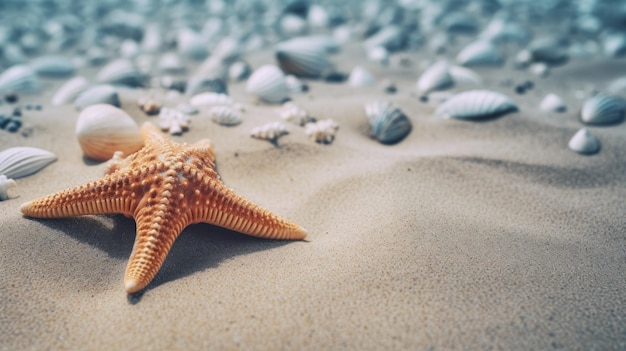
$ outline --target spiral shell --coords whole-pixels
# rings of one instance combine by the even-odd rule
[[[586,129],[582,128],[571,138],[567,146],[572,150],[580,154],[588,155],[596,153],[600,150],[600,141],[592,134]]]
[[[315,122],[315,118],[309,116],[308,112],[298,106],[292,102],[286,102],[282,107],[280,114],[281,118],[287,121],[291,122],[300,126],[304,126],[306,124],[311,122]]]
[[[255,70],[249,78],[246,84],[246,91],[249,93],[257,96],[264,101],[271,103],[280,103],[286,100],[289,96],[289,89],[286,83],[284,73],[279,68],[274,65],[266,65]]]
[[[399,142],[409,134],[412,128],[412,124],[406,115],[399,108],[394,108],[390,102],[375,101],[365,105],[365,112],[368,119],[373,137],[385,144],[391,144]]]
[[[289,133],[285,125],[279,122],[272,122],[252,129],[250,132],[251,137],[258,139],[265,140],[275,143],[280,137]]]
[[[613,124],[622,122],[625,116],[626,102],[625,100],[619,97],[600,94],[586,100],[583,105],[581,111],[581,119],[583,123],[590,124]]]
[[[472,90],[460,93],[453,96],[438,107],[435,112],[435,116],[440,116],[449,118],[468,119],[475,119],[497,117],[510,112],[518,111],[518,107],[513,101],[503,94],[486,90]]]
[[[57,160],[57,156],[53,153],[39,148],[21,146],[19,147],[13,147],[0,152],[0,174],[8,177],[9,178],[19,178],[27,176],[37,172],[44,168],[51,163]]]
[[[310,123],[305,124],[305,134],[315,141],[319,143],[329,144],[333,142],[335,138],[335,135],[339,128],[338,124],[334,120],[330,119],[327,119],[316,122]]]

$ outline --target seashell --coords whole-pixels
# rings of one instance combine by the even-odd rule
[[[144,82],[144,76],[141,72],[132,62],[127,59],[117,59],[104,66],[99,72],[97,76],[97,82],[119,85],[138,86],[142,86]]]
[[[537,62],[539,63],[534,63],[529,66],[528,69],[531,73],[539,77],[546,77],[548,76],[550,72],[550,68],[549,67],[546,63],[542,62]]]
[[[396,51],[402,49],[405,40],[406,34],[402,28],[398,26],[394,25],[390,25],[384,27],[374,34],[365,40],[364,44],[366,48],[371,48],[379,46],[383,47],[390,51]]]
[[[177,39],[177,49],[179,53],[185,57],[195,60],[202,60],[206,58],[209,53],[207,48],[207,44],[200,34],[188,28],[183,28],[178,32]]]
[[[173,135],[180,135],[184,131],[188,130],[189,124],[189,118],[185,114],[180,111],[174,109],[168,108],[162,108],[159,114],[159,119],[158,123],[161,130],[166,131]]]
[[[325,49],[309,45],[306,40],[300,39],[298,40],[290,40],[277,44],[275,50],[276,57],[279,63],[280,68],[286,73],[301,77],[318,78],[326,71],[330,68],[330,64],[327,58]]]
[[[410,132],[412,128],[412,124],[406,115],[399,108],[394,108],[390,102],[375,101],[365,105],[365,112],[371,128],[372,135],[379,141],[384,144],[393,144],[398,142],[405,138]]]
[[[38,92],[40,89],[40,84],[38,76],[31,67],[24,65],[14,65],[4,71],[0,76],[0,93]]]
[[[600,149],[601,145],[599,140],[585,128],[582,128],[572,137],[568,143],[569,148],[577,153],[582,154],[588,155],[597,153]]]
[[[581,111],[581,119],[583,123],[590,124],[613,124],[622,122],[624,118],[626,104],[625,100],[619,97],[600,94],[586,100],[583,105]]]
[[[170,52],[171,53],[166,53],[162,55],[158,62],[158,68],[161,72],[170,73],[181,73],[185,71],[186,67],[183,61],[180,56],[176,53]]]
[[[348,25],[342,25],[335,28],[332,33],[332,38],[339,44],[344,44],[348,42],[352,39],[353,35],[353,29]]]
[[[198,94],[204,92],[209,92],[225,94],[228,92],[226,82],[219,78],[200,78],[197,76],[192,76],[187,83],[185,89],[185,95],[191,95]]]
[[[437,108],[434,115],[448,118],[467,119],[477,119],[495,117],[501,116],[508,113],[518,111],[518,107],[513,101],[503,94],[486,90],[470,90],[455,95],[448,99]]]
[[[453,65],[448,67],[448,72],[452,78],[455,84],[462,85],[478,85],[482,84],[482,78],[476,73],[472,70],[468,68],[460,66]]]
[[[622,33],[613,33],[608,35],[607,35],[602,44],[604,53],[608,57],[616,58],[626,55],[626,34]]]
[[[289,89],[286,83],[284,74],[277,66],[271,65],[264,65],[253,72],[246,84],[246,91],[249,93],[257,96],[264,101],[271,103],[280,103],[286,100],[289,96]]]
[[[4,175],[9,178],[21,178],[35,173],[46,167],[51,163],[57,160],[57,156],[51,152],[40,148],[20,146],[21,147],[13,147],[0,152],[0,174]]]
[[[281,111],[279,113],[282,119],[296,124],[300,126],[304,126],[306,124],[311,122],[315,122],[315,118],[309,116],[308,112],[298,106],[292,102],[286,102],[282,107]]]
[[[540,103],[540,109],[544,111],[553,112],[566,112],[566,106],[563,100],[557,95],[553,93],[546,95]]]
[[[191,97],[190,104],[195,107],[205,106],[226,105],[233,105],[233,99],[229,96],[225,94],[210,92],[205,92],[203,93],[197,94]]]
[[[452,77],[449,73],[449,65],[444,61],[437,61],[423,72],[418,80],[416,85],[418,93],[423,94],[427,94],[432,91],[448,89],[454,85]]]
[[[30,66],[37,74],[46,76],[61,77],[69,76],[73,74],[76,68],[72,60],[66,57],[54,55],[44,56],[34,59],[30,64]]]
[[[214,106],[210,109],[209,114],[213,121],[221,125],[228,126],[234,126],[240,124],[242,121],[242,115],[237,109],[232,106],[226,105],[217,105],[219,106]]]
[[[85,108],[80,114],[76,123],[76,134],[80,145],[85,155],[93,160],[104,161],[111,159],[115,151],[120,151],[126,155],[133,153],[142,147],[143,141],[137,123],[124,111],[111,105],[105,104],[97,104]]]
[[[159,112],[161,108],[161,103],[152,99],[152,98],[147,97],[143,97],[138,100],[138,105],[140,109],[144,112],[149,115],[153,115],[159,113]]]
[[[305,124],[305,134],[315,141],[319,143],[329,144],[333,142],[335,138],[335,135],[339,128],[338,124],[334,120],[330,119],[327,119],[316,122],[310,123]]]
[[[81,76],[77,76],[69,80],[60,87],[51,99],[51,103],[56,106],[72,103],[76,98],[77,96],[88,88],[89,84],[86,78]]]
[[[308,86],[299,79],[296,77],[292,75],[289,75],[285,76],[285,81],[287,85],[290,92],[290,93],[299,94],[308,91]]]
[[[87,89],[78,95],[74,102],[74,103],[79,109],[83,109],[89,106],[97,104],[109,104],[117,107],[121,106],[119,98],[117,91],[113,86],[106,84],[96,85]]]
[[[263,140],[267,140],[273,143],[277,142],[278,138],[289,133],[285,125],[279,122],[273,122],[257,127],[253,128],[250,132],[250,136],[254,138]]]
[[[347,82],[349,86],[358,87],[370,86],[375,85],[376,81],[373,75],[368,71],[364,68],[360,66],[356,66],[351,72],[348,78]]]
[[[456,58],[457,62],[464,66],[498,66],[502,65],[504,61],[504,57],[492,43],[487,41],[478,41],[469,44],[460,51]]]
[[[382,65],[386,65],[390,63],[389,62],[390,56],[388,51],[384,47],[379,46],[375,47],[374,47],[367,50],[367,55],[369,60],[378,63]]]
[[[10,198],[8,194],[8,189],[12,188],[17,186],[17,184],[13,179],[9,179],[6,175],[0,175],[0,201],[8,200]]]
[[[519,44],[523,44],[527,43],[530,37],[527,31],[521,27],[518,23],[502,18],[494,18],[484,29],[479,36],[480,39],[490,41],[494,43],[498,43],[515,42]]]
[[[237,61],[230,65],[228,71],[228,75],[231,80],[235,81],[239,81],[247,79],[250,75],[252,71],[250,65],[245,62],[241,61]]]

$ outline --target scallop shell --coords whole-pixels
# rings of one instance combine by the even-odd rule
[[[600,94],[586,100],[583,105],[581,111],[581,119],[583,123],[590,124],[613,124],[622,122],[625,116],[626,103],[625,100],[619,97],[604,95]]]
[[[125,111],[111,105],[105,104],[96,104],[86,108],[80,113],[76,125],[76,134],[80,145],[85,155],[93,160],[104,161],[110,159],[113,155],[115,151],[120,151],[127,155],[133,153],[141,148],[143,144],[138,125]]]
[[[417,91],[421,94],[427,94],[432,91],[448,89],[454,85],[452,77],[449,73],[449,65],[444,61],[437,61],[423,72],[417,82]]]
[[[295,41],[289,40],[276,45],[275,53],[281,69],[286,73],[301,77],[318,78],[324,74],[330,67],[326,52],[323,48],[317,48],[308,44],[306,40],[300,39]]]
[[[233,105],[233,99],[229,96],[225,94],[216,93],[212,92],[205,92],[203,93],[197,94],[191,97],[190,104],[195,107],[205,106],[228,105]]]
[[[266,65],[255,70],[249,78],[246,84],[246,91],[251,94],[258,96],[261,99],[270,103],[281,103],[289,97],[289,89],[286,83],[284,74],[276,65]]]
[[[38,148],[21,146],[19,147],[13,147],[0,152],[0,174],[5,175],[9,178],[21,178],[36,173],[51,163],[57,160],[57,156],[52,152]]]
[[[492,43],[487,41],[478,41],[469,44],[459,52],[456,59],[462,66],[498,66],[502,65],[504,61],[504,57]]]
[[[63,77],[69,76],[73,74],[76,68],[72,60],[68,58],[63,56],[53,55],[43,56],[35,59],[30,63],[30,67],[34,69],[36,73],[44,76]]]
[[[406,115],[399,108],[394,108],[390,102],[375,101],[365,105],[365,112],[371,128],[372,135],[383,144],[393,144],[399,142],[409,134],[412,128],[412,124]]]
[[[286,102],[282,107],[280,114],[281,118],[287,121],[291,122],[300,126],[304,126],[306,124],[311,122],[315,122],[315,118],[311,117],[306,110],[302,109],[293,102]]]
[[[158,67],[161,72],[170,73],[181,73],[185,71],[186,67],[181,57],[177,53],[169,52],[171,53],[166,53],[162,55],[158,62]]]
[[[257,127],[253,128],[250,132],[250,136],[257,139],[267,140],[273,143],[276,142],[278,138],[289,133],[285,125],[279,122],[273,122]]]
[[[566,112],[566,106],[564,102],[558,95],[551,93],[546,95],[540,103],[540,109],[544,111],[553,112]]]
[[[375,85],[376,81],[373,75],[368,71],[364,68],[360,66],[356,66],[351,72],[349,76],[347,81],[349,86],[358,87],[370,86]]]
[[[486,90],[470,90],[454,95],[438,107],[435,112],[435,116],[439,116],[448,118],[467,119],[476,119],[494,117],[500,116],[512,112],[518,111],[518,107],[513,101],[503,94]]]
[[[127,59],[117,59],[104,66],[99,72],[97,76],[97,80],[102,83],[106,83],[118,85],[138,86],[142,86],[145,78],[143,74],[132,62]]]
[[[159,119],[158,123],[161,130],[166,131],[173,135],[179,135],[188,129],[189,125],[189,118],[182,112],[174,109],[168,108],[161,108],[159,115]]]
[[[338,124],[334,120],[330,119],[327,119],[316,122],[310,123],[305,124],[305,134],[315,141],[319,143],[329,144],[333,142],[335,138],[335,135],[339,128]]]
[[[83,109],[89,106],[97,104],[109,104],[117,107],[121,106],[118,94],[116,89],[112,86],[107,84],[97,85],[89,88],[79,94],[74,103],[78,108]]]
[[[60,87],[52,98],[51,103],[56,106],[72,103],[77,97],[81,93],[87,89],[89,85],[89,83],[86,78],[81,76],[77,76],[69,80]]]
[[[234,126],[240,124],[242,120],[242,116],[240,112],[232,106],[226,105],[222,105],[218,106],[215,106],[210,109],[209,113],[213,121],[221,125],[228,126]]]
[[[13,179],[9,179],[6,175],[0,175],[0,201],[9,200],[8,189],[15,187],[16,187],[16,183]]]
[[[30,67],[25,65],[14,65],[0,74],[0,93],[38,92],[40,89],[40,82],[38,77],[34,70]]]
[[[600,150],[601,145],[599,140],[585,128],[582,128],[571,138],[567,146],[572,150],[580,154],[584,154],[588,155],[596,153]]]

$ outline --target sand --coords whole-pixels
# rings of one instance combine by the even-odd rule
[[[485,78],[485,87],[505,93],[518,103],[521,111],[483,123],[433,118],[434,104],[421,103],[411,92],[420,71],[416,66],[383,68],[363,62],[380,81],[389,76],[397,81],[399,92],[385,96],[380,87],[356,88],[311,81],[309,91],[293,100],[319,118],[334,118],[341,126],[332,145],[317,144],[306,138],[303,129],[290,124],[290,134],[279,140],[279,147],[248,137],[250,128],[279,119],[276,106],[259,103],[244,92],[244,83],[230,84],[231,96],[248,107],[242,124],[231,128],[220,126],[203,117],[194,115],[190,131],[174,140],[192,142],[207,137],[214,141],[219,172],[226,184],[245,197],[308,229],[306,242],[261,240],[206,224],[191,225],[182,232],[156,278],[141,295],[128,296],[123,289],[123,274],[134,240],[135,221],[117,214],[52,220],[24,219],[19,210],[20,203],[101,177],[105,165],[85,160],[73,133],[78,112],[71,106],[53,107],[47,101],[63,80],[45,80],[45,94],[21,97],[21,103],[44,103],[43,111],[24,111],[24,120],[35,127],[30,137],[1,132],[0,149],[18,145],[36,146],[56,152],[59,160],[33,176],[20,179],[12,200],[0,202],[0,349],[70,349],[109,350],[132,349],[308,350],[455,349],[626,349],[626,220],[625,125],[589,128],[603,142],[600,154],[581,157],[567,148],[568,139],[581,127],[577,114],[582,101],[576,94],[577,89],[604,82],[626,67],[626,62],[602,59],[595,62],[574,60],[542,80],[508,68],[476,70]],[[369,137],[363,103],[380,98],[390,99],[410,116],[414,129],[400,144],[385,146]],[[568,113],[555,114],[538,111],[539,100],[549,92],[561,94],[568,104]],[[122,105],[139,123],[152,119],[138,110],[136,100],[144,91],[122,90]],[[506,77],[516,80],[532,78],[536,87],[523,96],[498,83]],[[345,72],[364,57],[356,46],[335,59]],[[267,51],[249,58],[255,68],[272,57]]]

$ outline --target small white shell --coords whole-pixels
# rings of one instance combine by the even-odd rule
[[[460,51],[456,58],[459,63],[464,66],[500,66],[504,61],[504,57],[492,43],[487,41],[477,41],[468,45]]]
[[[285,125],[279,122],[273,122],[257,127],[253,128],[250,132],[251,137],[258,139],[267,140],[273,143],[275,143],[280,137],[289,133]]]
[[[197,94],[191,97],[190,104],[195,107],[205,106],[228,105],[233,105],[233,99],[229,96],[225,94],[210,92],[205,92],[203,93]]]
[[[35,71],[38,74],[46,76],[61,77],[69,76],[73,74],[76,68],[72,60],[66,57],[54,55],[45,56],[39,57],[33,60],[30,65]]]
[[[327,58],[325,48],[317,48],[308,44],[306,40],[302,39],[296,40],[289,40],[276,45],[275,53],[281,69],[286,73],[301,77],[318,78],[326,71],[330,68],[330,64]]]
[[[161,72],[170,73],[180,73],[185,71],[186,67],[181,57],[177,53],[172,52],[166,53],[162,55],[158,62],[158,67]]]
[[[0,175],[0,201],[9,200],[8,189],[12,188],[17,186],[16,182],[12,179],[8,179],[6,175]]]
[[[321,143],[328,144],[334,142],[335,135],[339,128],[338,124],[334,120],[330,119],[327,119],[312,123],[307,123],[305,126],[305,134],[315,141]]]
[[[284,74],[276,65],[264,65],[253,72],[246,84],[246,91],[249,93],[257,96],[264,101],[271,103],[281,103],[289,97],[289,89],[286,83]]]
[[[307,28],[307,24],[305,20],[299,16],[291,14],[286,14],[281,18],[279,23],[280,25],[280,32],[287,36],[296,36],[301,35],[305,33]]]
[[[349,76],[347,82],[349,86],[355,87],[359,87],[370,86],[375,85],[376,80],[372,74],[364,68],[360,66],[354,67]]]
[[[160,110],[158,123],[161,130],[166,131],[173,135],[179,135],[188,129],[189,125],[189,118],[185,114],[180,111],[174,109],[168,108],[163,108]]]
[[[138,105],[141,110],[148,115],[154,115],[160,112],[162,105],[160,102],[152,98],[145,96],[138,99],[137,102]]]
[[[27,176],[37,172],[44,168],[51,163],[57,160],[57,156],[52,152],[38,148],[32,147],[13,147],[0,152],[0,174],[5,175],[9,178],[19,178]]]
[[[398,142],[405,138],[410,132],[412,128],[412,124],[406,115],[399,108],[394,108],[390,102],[375,101],[365,105],[365,113],[368,119],[371,129],[372,135],[383,144],[393,144]]]
[[[454,95],[438,107],[435,112],[435,116],[439,116],[448,118],[469,119],[475,119],[497,117],[510,112],[518,111],[518,107],[513,101],[503,94],[486,90],[470,90]]]
[[[118,107],[121,105],[117,91],[113,86],[106,84],[93,86],[87,89],[78,95],[74,102],[74,103],[79,109],[83,109],[89,106],[97,104],[109,104]]]
[[[141,72],[132,62],[127,59],[119,59],[111,62],[102,68],[98,74],[97,77],[98,82],[120,85],[137,86],[143,86],[144,76]]]
[[[592,134],[586,129],[582,128],[571,138],[568,144],[569,148],[574,151],[580,154],[584,154],[588,155],[596,153],[600,150],[600,141]]]
[[[281,118],[287,121],[291,122],[300,126],[304,126],[306,124],[311,122],[315,122],[315,118],[309,116],[308,112],[298,106],[292,102],[286,102],[282,107],[280,114]]]
[[[76,125],[76,133],[80,145],[85,155],[92,159],[100,161],[105,161],[113,157],[114,151],[121,151],[126,155],[133,153],[141,148],[143,144],[138,125],[125,111],[111,105],[105,104],[97,104],[85,108],[79,115]]]
[[[242,52],[241,47],[239,40],[232,37],[226,37],[221,39],[217,45],[214,50],[213,55],[214,56],[224,62],[232,62],[236,60],[240,57]]]
[[[87,89],[89,85],[89,83],[85,77],[81,76],[77,76],[72,78],[65,83],[60,87],[52,98],[51,103],[56,106],[72,103],[77,97],[81,93]]]
[[[619,123],[623,121],[625,114],[626,105],[625,100],[619,97],[599,94],[586,100],[583,105],[581,111],[581,119],[583,123],[590,124],[610,124]]]
[[[546,95],[540,103],[540,109],[544,111],[553,112],[566,112],[566,106],[563,100],[556,94],[551,93]]]
[[[38,92],[40,89],[40,84],[39,79],[35,71],[31,67],[24,65],[14,65],[4,71],[0,76],[0,93],[5,93],[10,92],[14,93],[23,92]]]
[[[209,113],[213,121],[221,125],[228,126],[233,126],[237,125],[242,122],[242,117],[241,112],[236,109],[232,106],[228,105],[219,105],[211,108]]]
[[[449,65],[444,60],[438,61],[429,67],[423,72],[418,80],[416,85],[418,93],[423,94],[427,94],[432,91],[448,89],[454,85],[452,77],[449,73]]]

